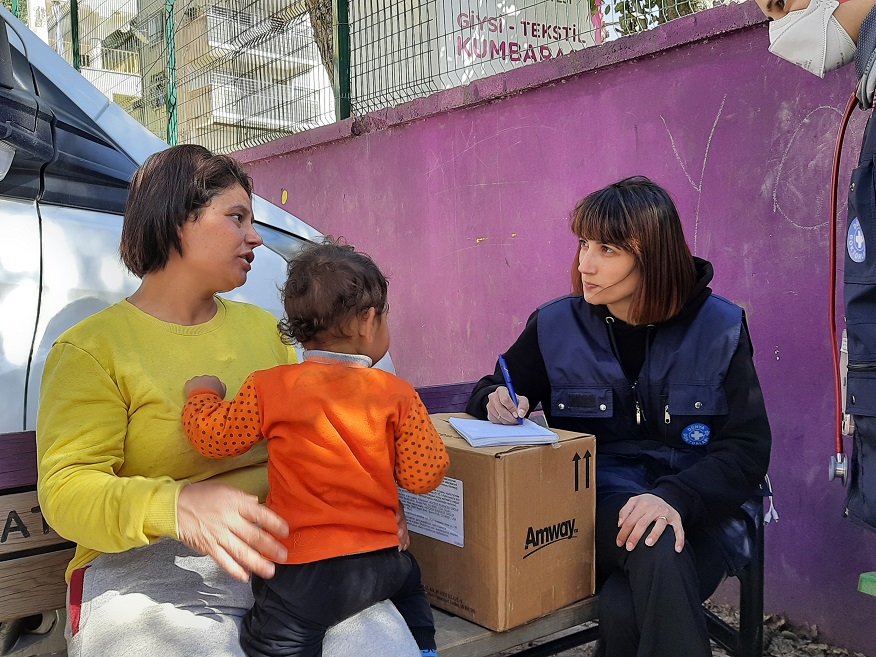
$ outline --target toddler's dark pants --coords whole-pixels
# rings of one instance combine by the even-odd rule
[[[421,581],[420,570],[413,556],[396,548],[388,548],[383,550],[344,556],[309,563],[278,565],[274,577],[266,580],[253,575],[253,591],[255,603],[251,612],[245,617],[241,634],[241,645],[249,657],[321,657],[322,643],[327,628],[387,598],[394,603],[421,649],[436,649],[434,621]]]

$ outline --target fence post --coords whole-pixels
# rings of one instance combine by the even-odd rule
[[[334,92],[336,112],[336,120],[340,121],[351,116],[350,34],[349,15],[349,0],[333,0],[333,28],[334,32],[333,47]]]
[[[19,4],[18,0],[12,0],[12,12],[15,17],[20,19],[21,18],[19,14]]]
[[[70,13],[71,29],[72,51],[72,65],[76,71],[80,71],[81,67],[79,33],[78,0],[70,0]]]
[[[175,0],[165,0],[165,34],[167,86],[166,93],[167,128],[167,142],[172,146],[178,144],[178,126],[177,103],[175,36],[174,5]]]

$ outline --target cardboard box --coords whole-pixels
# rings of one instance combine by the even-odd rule
[[[433,605],[493,630],[501,631],[525,623],[594,593],[595,437],[559,430],[559,445],[473,448],[448,425],[447,417],[468,417],[463,414],[432,414],[432,420],[445,442],[451,461],[445,481],[438,490],[423,496],[401,492],[411,537],[411,550],[421,566],[423,582]]]

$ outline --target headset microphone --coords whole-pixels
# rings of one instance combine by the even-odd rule
[[[636,271],[635,267],[629,271],[625,276],[611,284],[605,286],[601,286],[601,289],[597,291],[594,296],[599,294],[612,287],[621,283],[625,280]]]

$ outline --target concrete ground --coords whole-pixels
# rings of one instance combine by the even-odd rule
[[[764,657],[876,657],[876,655],[866,655],[855,653],[823,643],[818,636],[817,628],[791,627],[783,617],[776,615],[770,615],[765,618],[765,635]],[[8,657],[66,657],[63,635],[63,620],[57,623],[50,632],[39,640],[28,641],[13,652]],[[557,653],[556,657],[594,657],[595,644],[588,644]],[[711,609],[724,620],[732,624],[737,622],[736,610],[728,605],[710,605]],[[731,657],[726,652],[713,645],[713,657]],[[502,652],[492,657],[511,657],[514,652]]]
[[[876,657],[876,655],[866,655],[855,653],[823,643],[818,637],[817,628],[803,628],[790,626],[782,616],[776,615],[765,616],[764,639],[764,657]],[[738,612],[730,605],[719,605],[709,604],[710,608],[725,621],[732,624],[738,623]],[[566,650],[556,654],[556,657],[594,657],[595,643]],[[727,652],[713,644],[713,657],[732,657]],[[510,657],[514,652],[504,652],[494,657]]]

